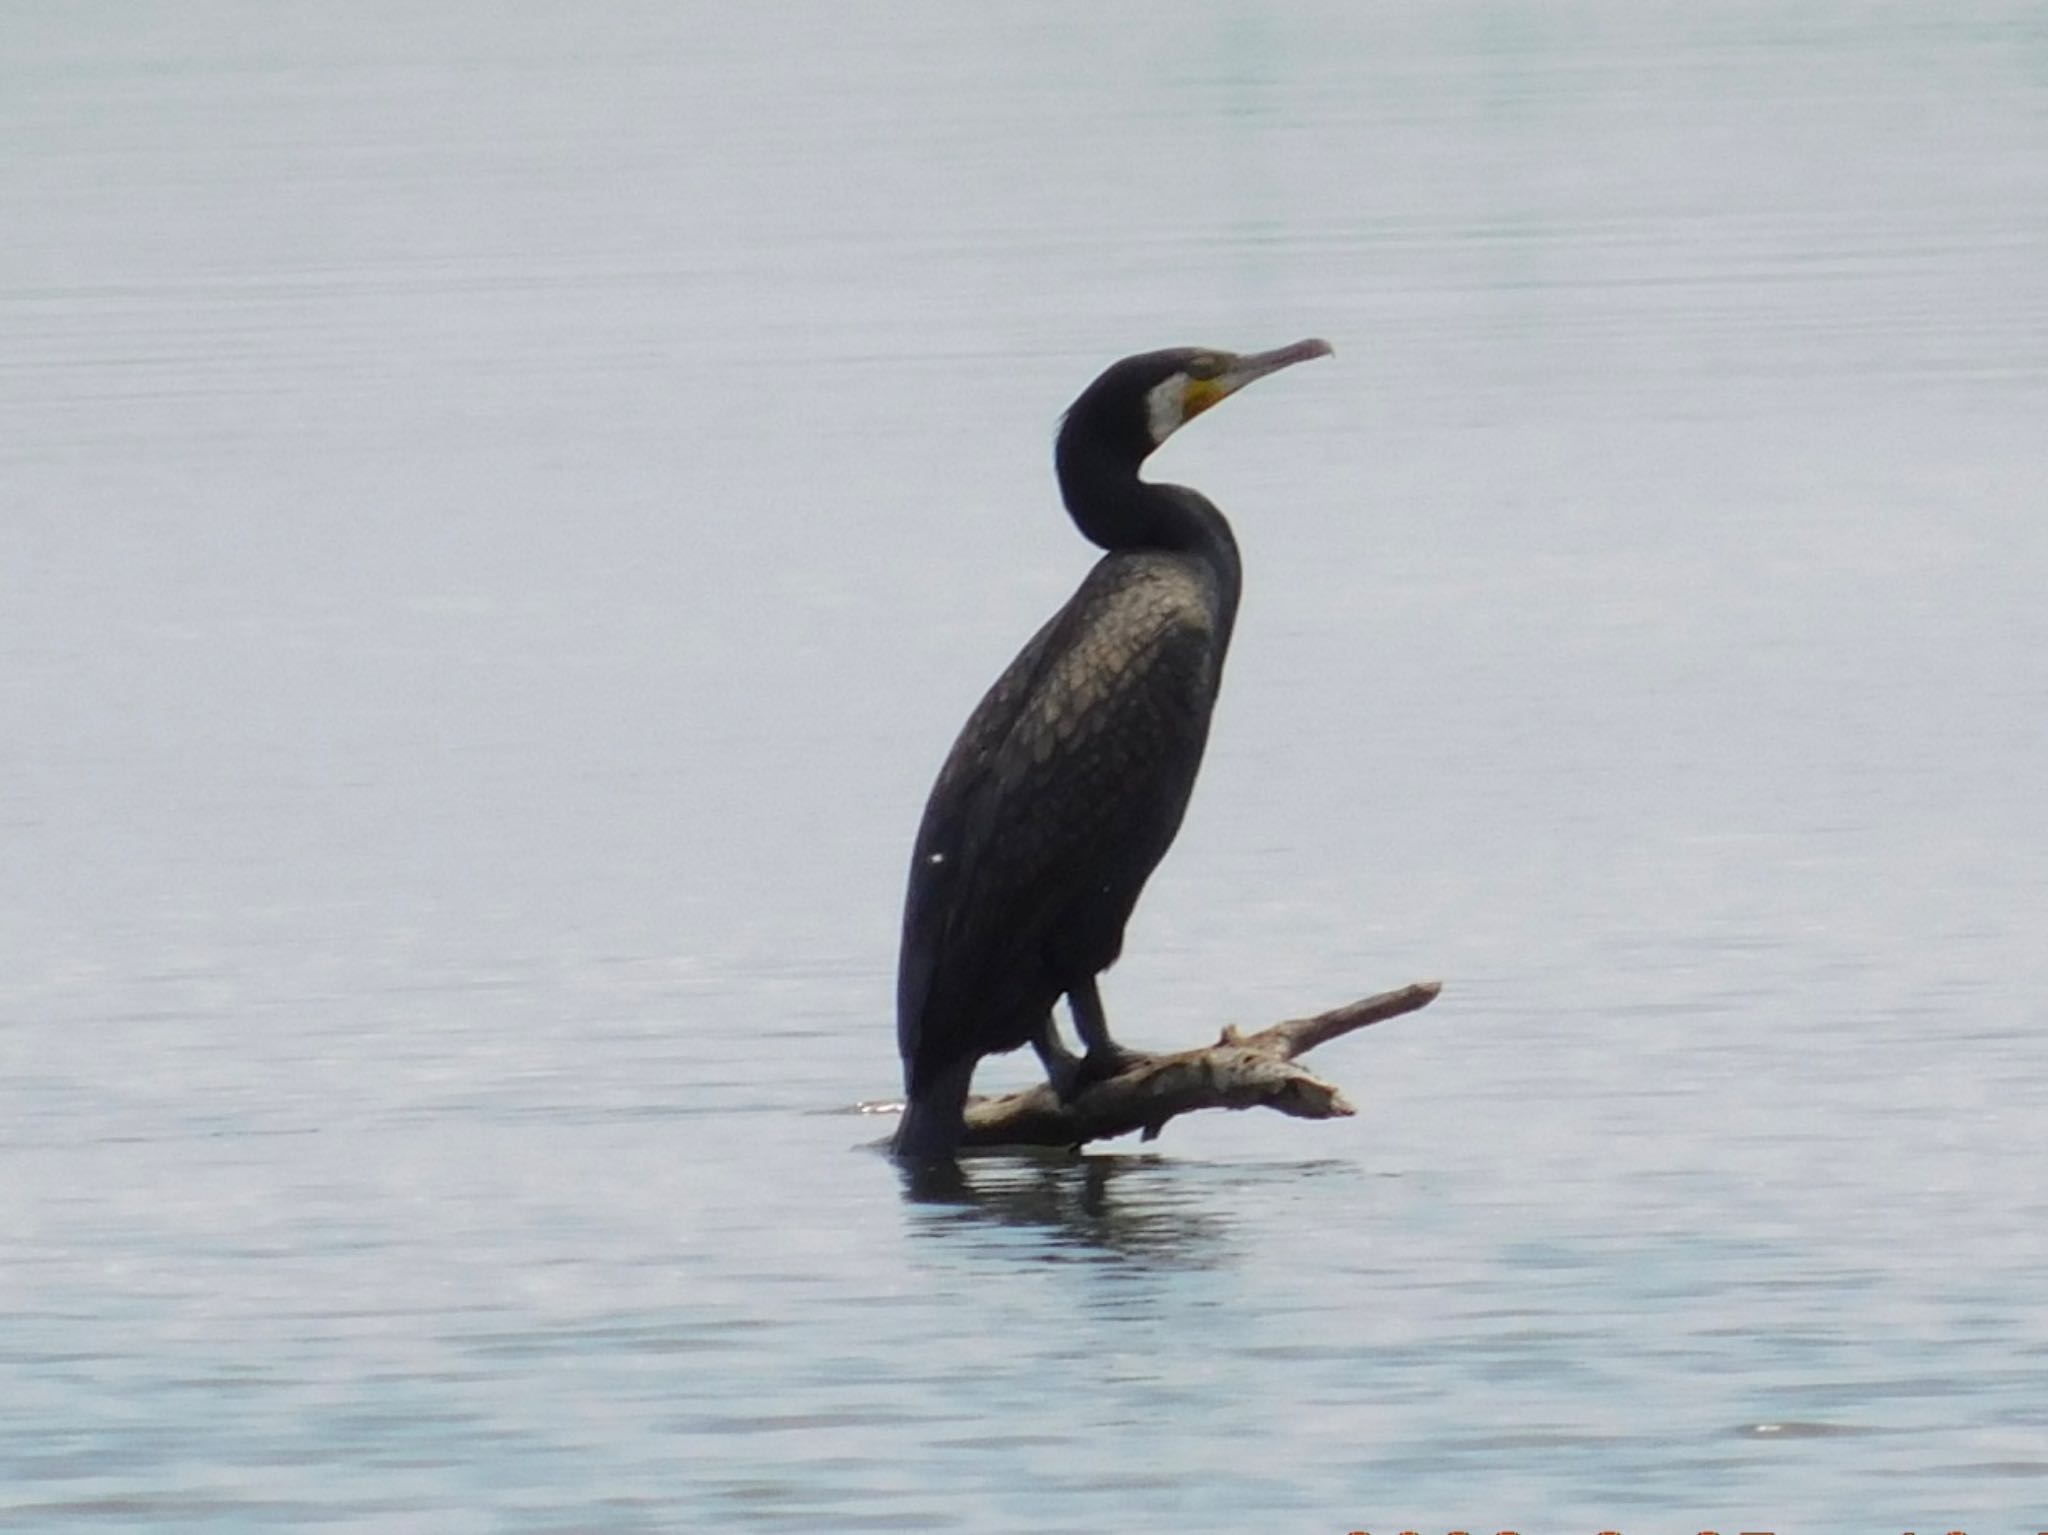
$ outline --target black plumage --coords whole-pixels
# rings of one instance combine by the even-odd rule
[[[1112,365],[1069,408],[1056,444],[1061,495],[1080,532],[1107,551],[1068,602],[1032,638],[971,714],[932,789],[913,853],[899,967],[898,1025],[908,1101],[894,1146],[905,1157],[945,1156],[957,1146],[971,1073],[980,1057],[1034,1043],[1062,1092],[1114,1069],[1121,1055],[1109,1037],[1094,978],[1120,956],[1125,926],[1146,881],[1177,833],[1197,774],[1238,605],[1242,569],[1230,527],[1218,508],[1194,490],[1139,479],[1140,464],[1181,423],[1258,377],[1330,350],[1311,340],[1272,352],[1244,356],[1190,349],[1143,354]],[[1068,997],[1089,1058],[1077,1063],[1060,1042],[1050,1011],[1061,994]]]

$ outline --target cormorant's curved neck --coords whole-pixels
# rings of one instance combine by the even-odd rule
[[[1099,440],[1071,429],[1061,431],[1056,447],[1056,467],[1063,500],[1076,526],[1090,541],[1111,552],[1156,549],[1204,556],[1234,583],[1240,562],[1232,531],[1220,510],[1198,493],[1185,487],[1144,481],[1137,473],[1142,457],[1108,447]]]

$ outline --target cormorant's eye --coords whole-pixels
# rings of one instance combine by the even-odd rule
[[[1189,362],[1187,370],[1191,378],[1198,380],[1208,380],[1214,378],[1222,372],[1222,359],[1213,354],[1199,354]]]

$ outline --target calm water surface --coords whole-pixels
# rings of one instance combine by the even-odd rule
[[[2048,1529],[2048,23],[2029,5],[1336,4],[965,7],[14,7],[0,32],[0,1523],[27,1529],[1350,1531]],[[1048,472],[1056,412],[1111,357],[1167,343],[1262,347],[1312,333],[1339,353],[1231,402],[1160,457],[1236,516],[1250,587],[1203,786],[1107,991],[1124,1036],[1164,1046],[1440,974],[1444,999],[1319,1056],[1363,1108],[1336,1125],[1209,1114],[1100,1157],[975,1161],[955,1186],[906,1187],[849,1106],[892,1090],[891,966],[903,860],[928,779],[978,691],[1087,566]]]

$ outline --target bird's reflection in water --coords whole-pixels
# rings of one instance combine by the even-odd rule
[[[1050,1260],[1075,1257],[1121,1259],[1174,1266],[1205,1267],[1227,1259],[1231,1223],[1202,1205],[1206,1184],[1191,1167],[1148,1156],[1114,1156],[1024,1151],[901,1167],[905,1199],[927,1217],[914,1226],[920,1235],[945,1236],[980,1227],[1037,1232],[1046,1240],[1038,1256]]]

